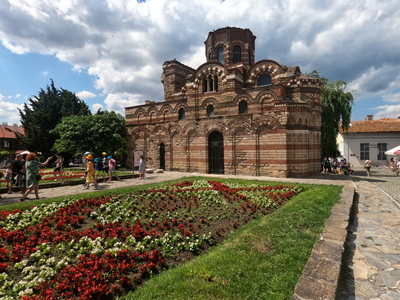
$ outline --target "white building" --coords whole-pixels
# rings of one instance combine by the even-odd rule
[[[368,115],[364,121],[352,121],[347,133],[341,131],[337,139],[340,153],[346,158],[351,165],[356,167],[364,165],[364,161],[368,158],[374,162],[386,163],[392,157],[385,155],[385,151],[386,151],[400,145],[400,119],[386,118],[374,120],[372,115]]]

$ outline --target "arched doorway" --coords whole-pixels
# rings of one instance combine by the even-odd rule
[[[213,131],[209,136],[208,141],[208,151],[209,169],[209,173],[212,174],[224,174],[224,153],[223,136],[221,132],[217,131]]]
[[[164,143],[160,143],[159,147],[160,163],[160,169],[166,170],[165,169],[165,145]]]

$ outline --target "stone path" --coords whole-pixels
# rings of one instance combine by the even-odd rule
[[[348,238],[345,256],[347,268],[340,286],[341,291],[337,298],[341,300],[395,300],[400,299],[400,237],[399,233],[400,227],[400,178],[386,169],[372,169],[372,177],[366,177],[364,169],[359,169],[351,176],[323,174],[310,178],[298,179],[284,179],[265,177],[237,176],[168,172],[157,174],[147,174],[146,180],[139,180],[135,178],[124,179],[120,181],[113,181],[100,184],[100,189],[108,189],[159,182],[192,176],[223,177],[264,180],[297,183],[346,185],[352,184],[357,194],[354,204],[353,221],[348,228]],[[84,190],[81,185],[64,186],[46,188],[40,188],[40,196],[46,198],[89,192],[94,190]],[[19,201],[20,193],[6,194],[2,193],[0,203],[2,205]],[[329,297],[317,299],[334,299]],[[315,300],[315,297],[310,297],[309,300]],[[29,196],[34,199],[34,193]]]
[[[399,184],[400,178],[393,175],[386,170],[375,171],[375,175],[366,180],[354,181],[358,195],[354,204],[355,209],[354,220],[349,228],[347,260],[349,267],[345,276],[340,300],[375,300],[380,299],[384,300],[395,299],[400,300],[400,213],[399,204],[397,200],[400,194]]]

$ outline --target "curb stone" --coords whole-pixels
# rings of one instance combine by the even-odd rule
[[[351,182],[345,184],[342,191],[340,200],[336,203],[332,209],[330,217],[326,220],[324,229],[319,240],[314,246],[309,259],[306,265],[301,277],[296,286],[292,300],[312,300],[321,299],[325,300],[332,299],[337,299],[340,292],[340,279],[342,264],[342,260],[347,234],[347,229],[350,219],[350,213],[355,193],[355,188]]]

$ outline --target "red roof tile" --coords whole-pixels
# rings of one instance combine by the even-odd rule
[[[382,119],[377,120],[359,121],[353,121],[351,122],[351,126],[349,127],[347,132],[344,132],[340,127],[340,132],[343,133],[358,133],[381,132],[400,132],[400,119],[388,118],[384,118]]]
[[[12,126],[4,125],[0,125],[0,138],[12,138],[12,139],[16,138],[15,135],[14,127]],[[19,127],[16,127],[18,133],[24,135],[24,129],[25,128],[17,126]]]

